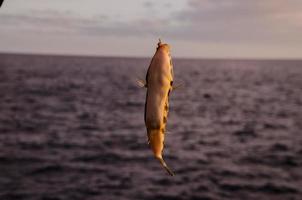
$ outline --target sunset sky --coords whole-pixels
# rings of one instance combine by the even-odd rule
[[[62,0],[5,0],[0,10],[0,52],[40,53],[61,54],[120,56],[143,56],[149,57],[154,53],[154,49],[159,37],[172,46],[172,56],[177,57],[210,58],[302,58],[302,0],[255,0],[251,1],[237,0],[142,0]]]

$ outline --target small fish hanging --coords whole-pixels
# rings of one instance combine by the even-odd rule
[[[147,88],[146,100],[145,105],[145,123],[147,131],[148,141],[151,148],[156,159],[158,159],[163,167],[167,171],[169,175],[173,176],[174,174],[164,161],[162,154],[164,147],[164,142],[166,130],[166,126],[169,108],[169,95],[173,88],[173,68],[170,53],[170,46],[167,44],[162,44],[160,39],[155,54],[152,59],[146,75],[146,81],[138,80],[139,86]]]

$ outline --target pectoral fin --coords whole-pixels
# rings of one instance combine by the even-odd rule
[[[176,90],[180,89],[184,87],[184,84],[182,83],[180,83],[174,86],[172,86],[172,90]]]
[[[137,78],[136,81],[137,85],[142,88],[147,88],[147,86],[146,81],[140,78]]]

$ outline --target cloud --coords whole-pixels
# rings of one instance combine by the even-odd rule
[[[301,33],[302,9],[302,1],[298,0],[290,0],[286,1],[280,0],[256,0],[252,1],[232,0],[189,0],[188,3],[190,8],[176,14],[178,19],[189,31],[185,32],[187,36],[197,40],[210,41],[216,41],[221,42],[225,41],[234,42],[251,41],[258,42],[275,42],[280,41],[289,42],[294,39],[301,41],[299,34]]]
[[[170,19],[156,18],[150,19],[146,17],[128,21],[121,18],[115,18],[111,16],[98,15],[96,16],[82,16],[76,13],[68,11],[63,12],[55,10],[32,10],[29,12],[20,14],[4,13],[0,13],[0,26],[5,28],[7,30],[16,31],[39,32],[47,32],[50,34],[74,34],[89,35],[96,36],[94,35],[117,36],[137,36],[142,37],[150,35],[156,35],[156,37],[163,32],[168,32],[170,25]]]
[[[6,29],[25,31],[41,32],[58,33],[58,32],[63,33],[76,33],[85,28],[85,27],[94,26],[101,23],[107,19],[107,16],[95,16],[92,18],[84,18],[77,14],[69,11],[62,12],[54,10],[32,10],[27,13],[20,14],[0,13],[0,24],[2,27],[6,26]]]
[[[153,7],[154,5],[154,3],[150,1],[147,1],[143,3],[144,7],[148,8],[148,9]]]
[[[234,43],[246,42],[275,43],[288,43],[301,42],[300,35],[302,31],[302,0],[256,0],[252,1],[232,0],[188,0],[186,9],[172,12],[168,17],[160,17],[149,15],[143,16],[130,20],[116,19],[111,16],[83,16],[69,11],[45,10],[34,10],[30,12],[21,14],[0,14],[0,25],[13,29],[24,29],[38,32],[41,31],[53,33],[67,33],[93,35],[137,36],[139,37],[152,36],[156,37],[161,36],[182,40],[186,40],[202,42],[215,42],[220,43],[225,42]],[[146,9],[157,6],[150,1],[146,1],[142,4]]]

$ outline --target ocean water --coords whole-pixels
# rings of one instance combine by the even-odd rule
[[[147,144],[146,131],[144,125],[144,104],[146,90],[137,86],[135,82],[136,77],[144,77],[151,59],[71,57],[11,55],[1,54],[0,62],[0,200],[95,200],[174,199],[235,200],[250,199],[299,200],[302,196],[302,61],[186,60],[174,59],[175,83],[184,85],[171,93],[169,114],[164,155],[166,161],[175,173],[175,177],[169,177],[154,158]]]

